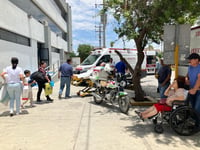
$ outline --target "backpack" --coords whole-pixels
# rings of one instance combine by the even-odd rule
[[[39,83],[43,82],[47,82],[46,81],[45,75],[41,72],[39,71],[35,71],[37,72],[32,73],[30,77],[31,80],[35,80],[37,82],[41,82]]]

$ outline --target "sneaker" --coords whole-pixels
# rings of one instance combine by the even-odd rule
[[[59,94],[58,98],[61,99],[61,94]]]
[[[13,110],[10,110],[10,117],[12,117],[14,115]]]

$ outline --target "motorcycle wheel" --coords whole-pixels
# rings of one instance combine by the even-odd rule
[[[121,96],[123,97],[119,97],[118,102],[120,111],[123,113],[127,114],[129,110],[130,107],[129,98],[128,96]]]
[[[97,94],[95,95],[97,96],[93,95],[93,99],[96,104],[101,104],[103,101],[103,97],[102,99],[103,95],[103,90],[101,88],[97,88],[97,89],[94,94]]]

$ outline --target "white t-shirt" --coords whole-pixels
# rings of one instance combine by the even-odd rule
[[[31,85],[28,85],[29,83],[28,82],[30,79],[30,77],[25,77],[24,82],[24,84],[27,84],[28,86],[29,91],[31,91],[32,90]]]
[[[8,66],[7,68],[6,66],[5,72],[7,73],[6,82],[9,83],[20,83],[20,75],[23,75],[23,72],[21,68],[20,67],[16,67],[16,69],[12,69],[12,66]]]

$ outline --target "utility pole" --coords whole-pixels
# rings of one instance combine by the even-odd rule
[[[106,29],[107,19],[107,15],[104,11],[100,16],[100,19],[99,26],[95,26],[95,31],[97,32],[99,32],[99,46],[101,49],[101,47],[105,48],[106,46]],[[105,7],[105,0],[103,0],[103,4],[95,4],[95,8],[99,7],[97,6],[99,5],[103,6],[103,10]],[[96,30],[96,28],[98,28],[97,31]]]
[[[103,46],[105,49],[106,45],[106,30],[107,18],[107,14],[104,12],[101,16],[101,23],[103,26]],[[103,0],[103,10],[105,6],[105,0]]]
[[[99,48],[103,47],[102,46],[102,35],[101,37],[102,33],[102,26],[100,24],[99,26],[95,26],[95,30],[96,28],[98,29],[94,31],[99,33]]]

